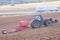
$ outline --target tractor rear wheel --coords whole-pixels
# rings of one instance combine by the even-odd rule
[[[41,22],[38,20],[34,20],[31,24],[32,28],[39,28],[41,26]]]
[[[53,24],[51,20],[45,20],[44,25],[47,26],[51,26]]]

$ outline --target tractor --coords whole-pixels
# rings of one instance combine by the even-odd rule
[[[20,21],[19,26],[20,27],[10,27],[2,30],[3,35],[4,34],[17,32],[23,31],[24,29],[29,28],[28,24],[29,25],[31,25],[30,27],[35,28],[38,28],[42,26],[42,25],[46,26],[50,26],[54,23],[57,23],[59,21],[57,19],[49,18],[45,17],[47,18],[44,17],[44,18],[40,15],[35,15],[33,20],[32,20],[31,24],[30,23],[28,20],[24,20]]]
[[[42,15],[36,15],[35,14],[34,19],[31,24],[31,27],[34,28],[38,28],[42,26],[43,25],[47,27],[48,26],[52,26],[54,24],[52,23],[57,23],[58,21],[58,20],[53,18],[47,17],[42,17]]]

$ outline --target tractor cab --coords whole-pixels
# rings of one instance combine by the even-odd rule
[[[35,15],[34,18],[36,20],[42,21],[43,19],[41,15]]]

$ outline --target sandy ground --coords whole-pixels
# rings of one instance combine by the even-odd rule
[[[60,19],[60,13],[58,12],[59,13],[54,13],[44,14],[40,14],[44,17],[52,17],[58,19],[59,22],[57,23],[52,25],[52,26],[47,27],[41,26],[41,28],[34,29],[30,28],[28,28],[20,32],[8,34],[5,35],[1,34],[2,29],[5,28],[14,26],[16,26],[14,27],[19,26],[19,21],[21,20],[25,20],[23,19],[28,20],[29,20],[29,21],[33,19],[33,15],[19,16],[11,17],[7,17],[3,18],[5,17],[0,17],[0,40],[60,40],[60,21],[59,21]]]

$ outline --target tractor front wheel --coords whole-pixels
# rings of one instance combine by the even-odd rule
[[[45,20],[44,25],[47,26],[51,26],[53,24],[51,20]]]

